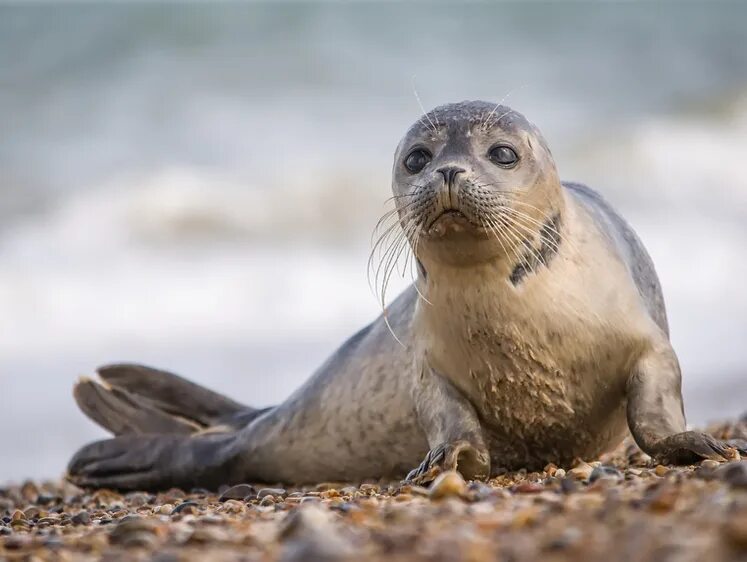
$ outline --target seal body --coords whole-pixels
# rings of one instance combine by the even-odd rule
[[[500,468],[536,470],[551,462],[566,466],[576,457],[590,459],[617,445],[630,430],[645,452],[679,463],[724,454],[726,445],[704,434],[685,431],[678,362],[669,342],[664,302],[653,264],[635,233],[596,192],[582,185],[560,182],[552,156],[538,130],[516,111],[482,101],[445,105],[424,116],[406,133],[395,154],[392,185],[401,235],[393,252],[407,244],[418,262],[418,279],[378,319],[348,340],[303,386],[278,407],[258,411],[211,392],[174,375],[135,365],[112,365],[98,370],[105,385],[85,379],[74,390],[81,409],[119,437],[84,447],[71,461],[68,477],[78,485],[122,488],[211,487],[244,481],[288,482],[351,481],[392,476],[425,482],[438,470],[457,468],[468,478],[485,478]],[[384,274],[393,262],[388,248]]]

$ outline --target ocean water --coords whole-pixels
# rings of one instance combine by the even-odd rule
[[[381,309],[366,280],[371,230],[386,208],[392,155],[400,135],[420,114],[415,88],[426,107],[462,99],[505,100],[544,130],[564,179],[590,183],[621,209],[647,244],[663,282],[674,344],[683,366],[686,407],[691,422],[699,423],[747,411],[747,299],[744,251],[747,235],[747,5],[673,4],[303,4],[197,6],[105,5],[0,6],[0,481],[59,476],[74,449],[104,434],[77,411],[69,391],[75,378],[106,362],[130,360],[166,367],[257,406],[278,403],[303,381],[345,337],[377,315]],[[395,278],[389,293],[393,297],[409,280]]]

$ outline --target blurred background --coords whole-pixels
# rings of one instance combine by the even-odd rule
[[[747,4],[686,4],[398,4],[289,4],[0,6],[0,452],[0,482],[59,476],[76,447],[105,434],[77,411],[70,393],[74,379],[102,363],[129,360],[165,367],[258,407],[279,402],[301,383],[349,334],[378,315],[379,307],[365,279],[371,232],[389,194],[391,159],[400,136],[419,115],[413,81],[426,107],[466,99],[503,99],[543,129],[564,179],[588,182],[614,203],[638,230],[657,264],[669,309],[672,338],[683,367],[686,406],[691,424],[737,415],[747,409],[747,264]],[[393,298],[409,279],[398,279],[388,294]]]

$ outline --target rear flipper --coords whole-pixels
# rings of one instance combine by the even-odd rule
[[[69,463],[67,479],[74,484],[86,488],[106,488],[122,490],[140,490],[157,491],[174,487],[188,490],[197,487],[215,490],[221,485],[238,483],[245,478],[241,467],[240,456],[242,450],[238,433],[221,433],[192,436],[178,435],[126,435],[90,444],[80,449]]]
[[[68,468],[68,479],[79,486],[153,490],[174,487],[214,487],[231,482],[240,471],[234,460],[240,452],[237,431],[265,411],[248,407],[170,373],[139,365],[122,364],[102,367],[98,371],[102,383],[83,378],[74,388],[74,396],[81,410],[94,421],[118,437],[84,446],[72,459]]]
[[[171,373],[139,365],[129,364],[103,366],[97,370],[103,383],[84,378],[74,387],[74,396],[81,410],[91,419],[116,435],[155,433],[188,434],[206,431],[233,430],[241,428],[263,411],[250,408]]]

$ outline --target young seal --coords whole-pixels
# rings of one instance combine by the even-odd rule
[[[104,385],[85,379],[76,386],[75,397],[84,412],[118,437],[82,447],[69,464],[69,480],[81,486],[126,489],[203,488],[248,481],[303,483],[406,476],[422,482],[439,469],[457,469],[467,478],[485,478],[499,468],[539,470],[549,462],[566,466],[577,457],[591,459],[618,444],[629,430],[645,453],[679,464],[726,455],[728,444],[702,433],[686,431],[678,362],[670,343],[662,292],[651,260],[633,230],[595,191],[579,184],[561,183],[551,154],[538,130],[515,110],[483,102],[465,102],[438,107],[413,125],[396,148],[392,183],[399,221],[418,262],[418,279],[379,318],[348,340],[303,386],[279,406],[262,410],[250,408],[168,373],[136,365],[112,365],[98,370]]]

